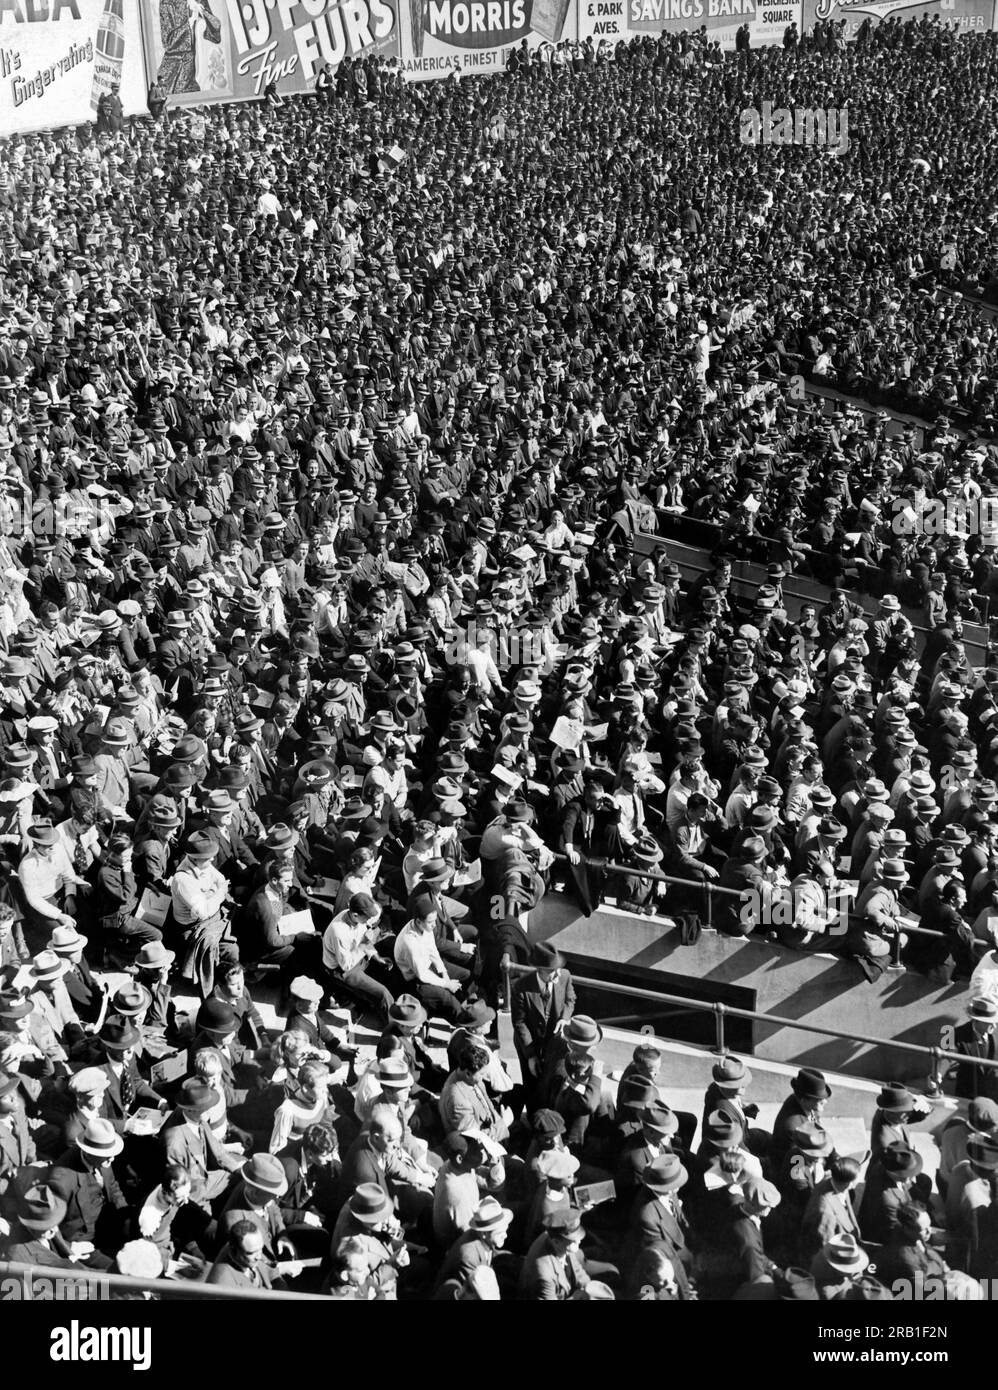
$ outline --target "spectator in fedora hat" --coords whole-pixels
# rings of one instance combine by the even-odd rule
[[[538,943],[534,948],[531,959],[534,969],[530,974],[520,976],[513,985],[511,1003],[515,1047],[520,1064],[528,1112],[538,1105],[537,1086],[545,1072],[555,1039],[560,1031],[572,1018],[575,1008],[575,992],[563,955],[545,943]]]
[[[449,1247],[440,1270],[436,1296],[440,1300],[456,1296],[467,1279],[477,1270],[484,1268],[494,1271],[500,1284],[508,1295],[515,1291],[520,1265],[519,1259],[502,1252],[514,1214],[504,1207],[493,1197],[485,1195],[471,1216],[468,1226]]]
[[[112,1162],[122,1151],[123,1141],[109,1121],[98,1118],[90,1121],[76,1137],[75,1145],[50,1172],[48,1180],[53,1190],[66,1204],[66,1213],[60,1225],[60,1235],[72,1252],[82,1250],[89,1265],[94,1268],[108,1268],[121,1240],[128,1206],[112,1170]],[[96,1254],[88,1253],[95,1246]]]
[[[294,1264],[297,1252],[293,1240],[287,1232],[279,1200],[288,1192],[288,1177],[280,1160],[269,1154],[256,1154],[244,1164],[237,1182],[229,1194],[219,1221],[219,1233],[223,1239],[228,1237],[235,1226],[244,1221],[253,1223],[264,1238],[263,1256],[273,1276],[279,1261],[286,1260]],[[284,1277],[296,1277],[293,1268],[286,1270]]]
[[[189,1077],[181,1085],[173,1114],[161,1130],[159,1136],[166,1162],[180,1166],[190,1175],[191,1199],[178,1218],[181,1229],[175,1237],[183,1244],[188,1238],[201,1242],[212,1220],[212,1207],[233,1184],[233,1176],[242,1166],[245,1159],[230,1152],[218,1142],[205,1118],[216,1109],[221,1099],[219,1093],[199,1079]]]
[[[815,1281],[821,1301],[837,1301],[849,1299],[858,1281],[870,1265],[869,1258],[853,1236],[844,1234],[829,1240],[815,1257],[811,1265],[811,1273]]]
[[[821,1124],[821,1116],[832,1093],[822,1073],[812,1068],[801,1068],[790,1084],[791,1094],[783,1103],[774,1123],[771,1156],[774,1162],[781,1162],[793,1143],[795,1131],[804,1124]]]
[[[52,951],[45,950],[34,957],[28,968],[28,986],[35,1010],[49,1027],[52,1033],[67,1053],[71,1053],[85,1042],[86,1031],[77,1014],[63,980],[70,967],[68,960]]]
[[[592,1277],[587,1260],[580,1249],[585,1232],[580,1212],[570,1207],[552,1212],[546,1217],[544,1229],[531,1245],[524,1258],[519,1280],[519,1298],[523,1301],[577,1301],[583,1297]]]
[[[998,1105],[988,1097],[977,1097],[968,1103],[965,1114],[957,1113],[949,1118],[938,1138],[940,1153],[939,1165],[936,1172],[936,1185],[941,1195],[946,1197],[950,1180],[954,1170],[967,1158],[967,1146],[971,1137],[983,1136],[990,1137],[998,1131]]]
[[[77,891],[89,892],[89,883],[75,872],[50,821],[38,820],[31,826],[28,833],[31,846],[21,859],[17,871],[25,906],[23,928],[27,945],[41,950],[54,927],[75,925],[74,915]]]
[[[64,1253],[66,1247],[60,1235],[60,1228],[66,1217],[67,1203],[47,1182],[39,1181],[27,1187],[17,1204],[11,1232],[5,1247],[5,1257],[9,1260],[38,1267],[73,1269],[78,1265]]]
[[[954,1030],[954,1050],[969,1059],[956,1067],[955,1086],[956,1094],[968,1099],[985,1098],[998,1102],[998,1068],[975,1067],[973,1059],[997,1060],[998,1056],[996,1049],[996,1031],[998,1027],[998,1000],[985,995],[970,999],[967,1019]]]
[[[897,1224],[899,1209],[911,1198],[916,1179],[922,1176],[923,1163],[920,1155],[908,1145],[897,1141],[884,1148],[879,1162],[873,1171],[869,1171],[859,1211],[860,1225],[864,1240],[880,1244],[887,1244]]]
[[[677,1155],[669,1153],[660,1156],[646,1167],[629,1216],[628,1239],[628,1254],[625,1258],[625,1267],[635,1271],[641,1251],[653,1246],[662,1249],[672,1261],[677,1282],[684,1296],[692,1291],[693,1254],[688,1241],[690,1229],[679,1193],[687,1183],[688,1173]]]
[[[68,968],[63,976],[63,982],[77,1015],[83,1024],[94,1024],[101,1015],[104,1004],[104,990],[92,974],[84,954],[89,939],[80,933],[75,925],[55,927],[46,948],[67,961]]]

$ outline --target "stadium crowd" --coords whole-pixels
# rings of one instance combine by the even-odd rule
[[[9,138],[0,151],[0,847],[0,1204],[6,1258],[357,1298],[885,1298],[894,1278],[939,1277],[954,1298],[994,1271],[998,1112],[993,1058],[998,1005],[997,661],[968,654],[995,591],[996,387],[995,36],[887,20],[845,46],[834,26],[780,49],[722,55],[702,33],[517,63],[500,79],[407,85],[379,60],[343,64],[314,97],[162,113],[113,128]],[[755,1127],[745,1064],[721,1058],[701,1116],[671,1110],[660,1050],[643,1044],[614,1089],[602,1073],[599,1024],[577,1012],[566,962],[530,930],[548,891],[678,918],[692,946],[701,926],[849,957],[860,989],[896,956],[937,983],[968,980],[957,1089],[971,1105],[945,1132],[935,1196],[907,1129],[926,1109],[905,1087],[884,1087],[866,1165],[836,1152],[820,1117],[830,1092],[822,1074],[803,1068],[771,1132]],[[850,109],[850,148],[744,146],[738,113],[760,103]],[[711,534],[711,570],[691,580],[665,538],[695,524]],[[496,1052],[496,1010],[510,1004],[519,1075]],[[265,1026],[252,995],[276,988],[284,1033]],[[828,588],[813,604],[788,592],[799,575]],[[503,959],[525,967],[506,998]],[[764,582],[741,578],[743,560],[762,562]]]

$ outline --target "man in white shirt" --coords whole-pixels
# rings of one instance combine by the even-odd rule
[[[219,850],[219,844],[202,831],[189,836],[186,855],[172,878],[170,886],[174,919],[180,928],[190,933],[184,971],[200,983],[205,999],[212,992],[215,966],[222,960],[238,960],[238,951],[222,909],[228,895],[228,882],[212,863]]]
[[[281,210],[281,203],[272,191],[270,181],[266,179],[262,179],[260,184],[261,192],[257,202],[257,211],[266,216],[277,216]]]
[[[434,934],[437,918],[432,894],[419,892],[412,901],[413,918],[403,927],[396,940],[394,951],[395,962],[408,986],[432,1015],[436,1013],[457,1024],[465,1012],[457,997],[462,988],[462,980],[454,976],[467,978],[468,972],[456,966],[450,966],[453,975],[449,973],[439,953]]]
[[[532,857],[536,854],[539,870],[544,871],[554,859],[551,852],[529,822],[531,810],[527,802],[512,799],[506,806],[504,814],[498,817],[487,826],[482,837],[480,848],[481,860],[492,861],[500,859],[508,848],[518,849]]]
[[[490,702],[495,695],[504,696],[508,693],[502,683],[502,678],[492,655],[493,634],[487,626],[475,630],[473,641],[458,642],[455,654],[455,664],[467,665],[471,669],[474,683],[480,695]]]
[[[23,926],[28,947],[39,949],[46,943],[54,926],[73,926],[77,890],[90,891],[89,884],[77,875],[55,829],[49,820],[38,820],[27,832],[32,845],[18,865],[18,875],[27,911]],[[60,910],[56,900],[63,892],[65,911]]]
[[[394,1002],[392,994],[368,972],[371,963],[377,956],[376,941],[382,912],[371,896],[365,893],[357,893],[351,898],[347,908],[333,917],[323,936],[322,943],[323,966],[330,973],[335,983],[374,1007],[387,1025],[389,1021],[389,1010]]]

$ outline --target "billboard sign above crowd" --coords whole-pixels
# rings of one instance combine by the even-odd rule
[[[484,75],[504,69],[510,51],[526,42],[528,49],[577,39],[577,0],[410,0],[404,9],[401,37],[401,58],[403,74],[410,80],[427,80],[455,75]]]
[[[318,70],[327,62],[334,70],[344,58],[361,58],[373,54],[398,56],[398,5],[405,0],[144,0],[142,7],[149,72],[156,77],[171,105],[260,98],[271,83],[282,96],[313,91]]]
[[[100,96],[118,85],[126,116],[146,110],[147,85],[155,78],[171,106],[259,99],[272,84],[282,96],[313,92],[320,67],[375,55],[399,62],[405,79],[419,81],[500,72],[514,49],[524,44],[532,50],[572,39],[617,44],[637,37],[706,29],[710,38],[730,50],[740,27],[747,24],[750,47],[781,43],[789,23],[808,33],[818,20],[845,20],[849,39],[864,20],[937,18],[962,30],[995,28],[997,0],[719,0],[0,0],[0,135],[78,124],[94,118]]]
[[[0,0],[0,135],[80,124],[95,118],[99,97],[117,87],[126,114],[146,109],[146,87],[137,6],[124,0]]]
[[[709,37],[726,49],[734,49],[736,30],[748,24],[750,44],[753,48],[781,42],[787,25],[795,22],[800,29],[801,0],[767,3],[762,0],[579,0],[579,37],[614,43],[627,41],[638,36],[706,29]]]
[[[995,27],[995,0],[887,0],[804,0],[803,15],[805,29],[810,31],[818,20],[846,21],[845,36],[850,40],[865,19],[875,25],[888,18],[904,21],[917,21],[923,18],[936,18],[941,22],[957,29],[988,31]]]

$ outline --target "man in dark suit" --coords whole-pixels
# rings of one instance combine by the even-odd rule
[[[832,1093],[820,1071],[803,1067],[791,1082],[792,1095],[784,1101],[774,1123],[771,1157],[774,1163],[778,1164],[793,1145],[795,1131],[803,1125],[812,1124],[821,1125],[821,1114]]]
[[[161,1131],[159,1137],[167,1164],[177,1164],[188,1171],[191,1181],[191,1195],[189,1204],[210,1215],[212,1205],[225,1194],[234,1181],[233,1175],[244,1165],[244,1157],[236,1156],[222,1146],[203,1117],[218,1106],[220,1099],[218,1092],[197,1079],[189,1078],[182,1085],[176,1110]],[[179,1214],[174,1224],[174,1238],[178,1248],[183,1248],[184,1242],[176,1228],[182,1217],[186,1217],[186,1207]]]
[[[230,1230],[228,1242],[208,1273],[206,1283],[238,1288],[269,1289],[284,1289],[285,1285],[266,1255],[264,1233],[254,1221],[243,1219],[235,1223]]]
[[[48,944],[48,949],[67,962],[68,967],[62,979],[78,1018],[85,1024],[95,1024],[100,1018],[105,1006],[105,993],[101,985],[94,978],[83,953],[89,939],[79,933],[74,924],[56,927]]]
[[[953,1050],[967,1057],[968,1061],[959,1063],[956,1068],[955,1091],[957,1095],[968,1099],[987,1098],[998,1101],[998,1069],[974,1065],[974,1059],[997,1061],[996,1030],[998,1026],[998,1006],[990,998],[980,998],[970,1002],[968,1020],[954,1031]]]
[[[75,1149],[67,1152],[49,1174],[50,1187],[66,1202],[66,1214],[60,1226],[61,1236],[71,1245],[75,1242],[89,1242],[97,1248],[104,1260],[103,1267],[108,1267],[121,1242],[127,1203],[112,1169],[113,1160],[122,1152],[123,1142],[108,1120],[96,1119],[88,1123],[76,1139]],[[92,1257],[87,1263],[95,1265]]]
[[[47,1184],[41,1183],[28,1189],[18,1202],[9,1240],[5,1248],[5,1257],[12,1262],[73,1270],[80,1267],[59,1253],[56,1247],[63,1244],[59,1235],[59,1228],[66,1217],[67,1203]]]
[[[628,1267],[634,1267],[642,1250],[655,1245],[668,1255],[674,1267],[677,1283],[685,1296],[690,1292],[689,1273],[692,1266],[692,1255],[687,1241],[688,1227],[678,1193],[687,1181],[688,1175],[677,1154],[667,1153],[657,1158],[648,1165],[641,1176],[642,1188],[637,1195],[631,1215],[628,1242],[630,1256]]]
[[[574,1014],[576,999],[573,985],[562,954],[545,943],[537,943],[532,954],[533,973],[518,979],[512,988],[511,1011],[515,1046],[520,1064],[528,1110],[536,1108],[538,1082],[543,1075],[551,1046],[561,1025],[566,1024]]]
[[[609,854],[610,834],[620,813],[597,775],[591,774],[586,778],[582,798],[570,801],[565,807],[561,827],[561,848],[568,857],[572,878],[576,886],[579,901],[586,915],[591,915],[600,902],[606,873],[583,862],[586,857],[606,858]]]
[[[122,1122],[138,1108],[164,1109],[166,1102],[141,1076],[136,1059],[136,1050],[142,1042],[141,1031],[128,1020],[113,1016],[104,1025],[99,1035],[106,1059],[101,1069],[109,1079],[104,1104],[114,1122]]]
[[[288,1187],[280,1202],[286,1226],[293,1227],[309,1224],[317,1217],[330,1232],[340,1205],[338,1198],[340,1168],[335,1137],[325,1125],[315,1123],[304,1134],[301,1154],[297,1160],[284,1154],[280,1159],[288,1179]]]
[[[397,1115],[387,1110],[375,1114],[347,1153],[343,1167],[341,1192],[346,1200],[362,1184],[372,1184],[380,1188],[390,1197],[395,1197],[387,1172],[387,1168],[392,1151],[401,1145],[402,1129]]]
[[[659,1102],[646,1107],[641,1116],[640,1129],[628,1136],[620,1153],[615,1176],[618,1198],[625,1212],[629,1209],[634,1193],[640,1190],[644,1173],[656,1159],[672,1152],[672,1145],[679,1128],[678,1118],[670,1108]]]

